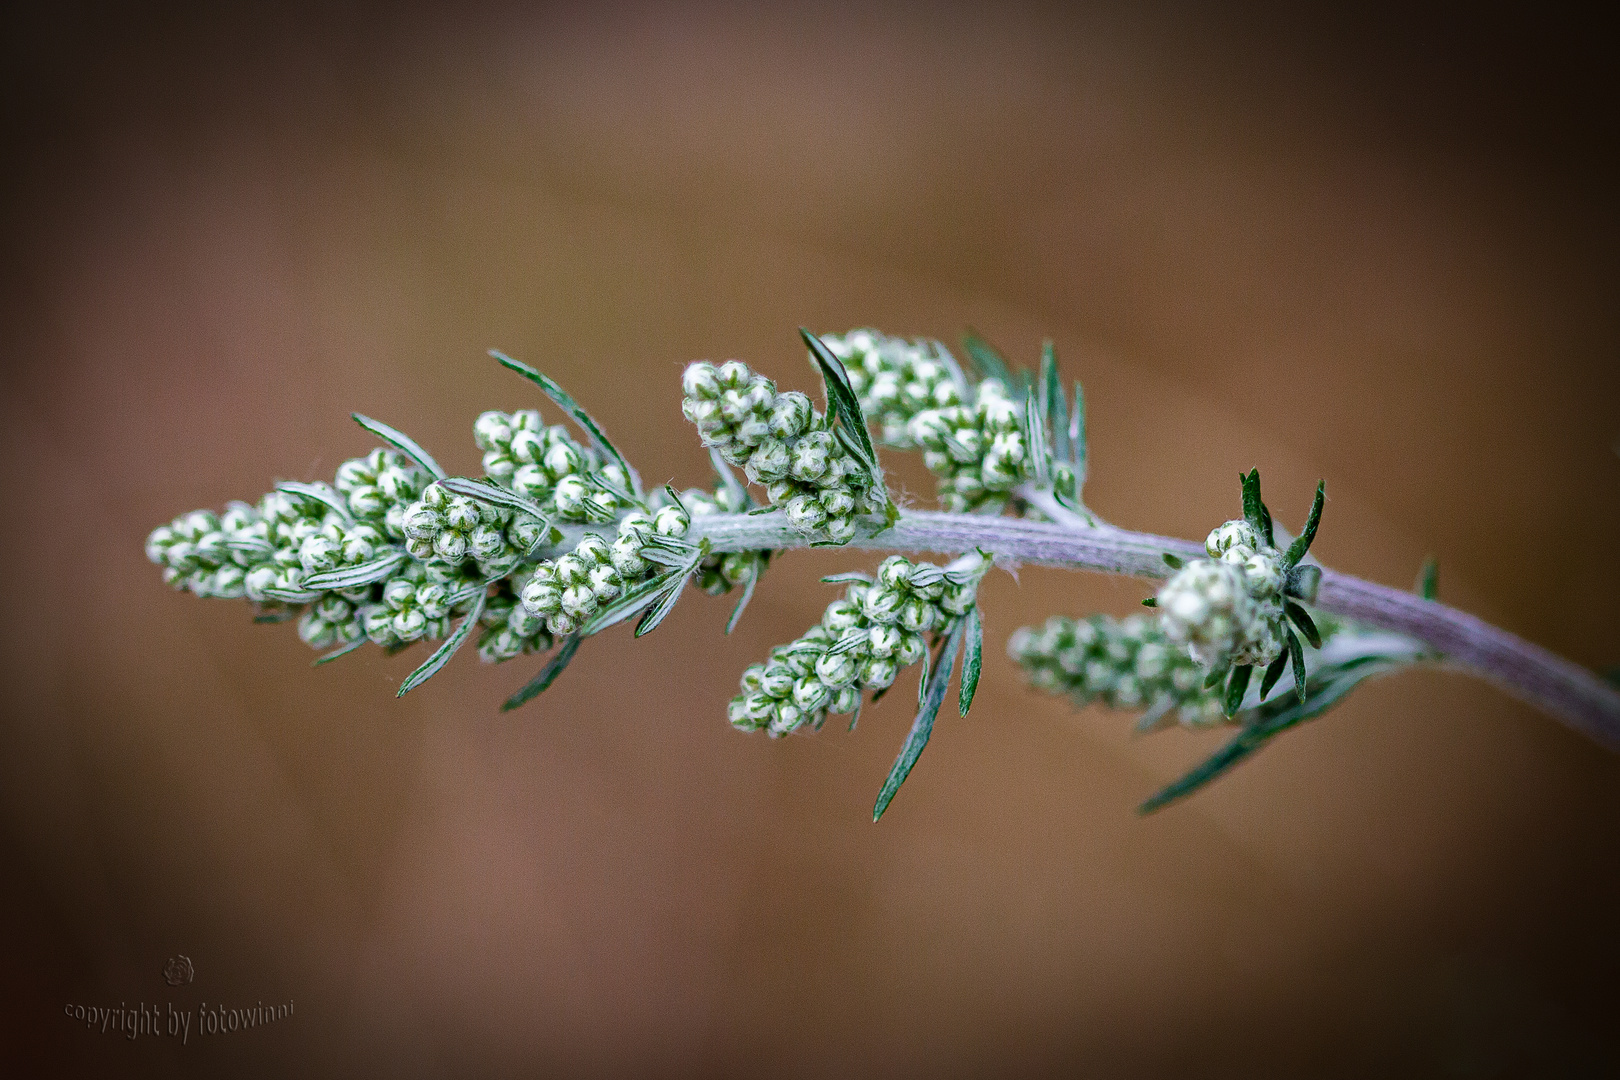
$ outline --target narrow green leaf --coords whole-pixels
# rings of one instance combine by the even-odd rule
[[[634,636],[638,638],[652,632],[666,617],[678,601],[690,576],[708,555],[710,548],[709,540],[703,540],[685,565],[678,569],[678,577],[646,613],[636,627]]]
[[[1212,689],[1226,681],[1231,669],[1230,664],[1219,664],[1211,669],[1206,675],[1203,686],[1204,689]]]
[[[1303,633],[1313,648],[1319,649],[1323,646],[1321,636],[1309,613],[1298,604],[1288,601],[1286,605],[1286,610],[1289,617]]]
[[[671,503],[690,519],[691,513],[678,492],[671,483],[666,483],[663,487],[664,492],[671,501]]]
[[[576,652],[582,639],[577,632],[565,638],[559,649],[535,678],[514,694],[501,707],[501,711],[508,711],[518,708],[547,689],[569,664]]]
[[[1272,738],[1291,727],[1322,715],[1368,678],[1406,666],[1407,662],[1384,657],[1364,656],[1313,677],[1309,697],[1302,701],[1290,696],[1276,699],[1255,709],[1256,718],[1207,760],[1141,804],[1138,813],[1150,813],[1189,795],[1218,777],[1262,747]]]
[[[1301,703],[1305,701],[1307,694],[1307,678],[1302,647],[1298,638],[1292,630],[1285,627],[1285,634],[1288,653],[1293,671],[1297,695]]]
[[[918,702],[920,706],[926,702],[928,682],[932,665],[932,654],[925,653],[921,661],[918,685]]]
[[[1325,481],[1319,481],[1313,504],[1306,523],[1301,533],[1288,550],[1283,559],[1284,569],[1290,569],[1297,565],[1307,554],[1316,534],[1325,502]]]
[[[362,426],[408,456],[438,481],[447,476],[444,471],[426,450],[409,437],[388,425],[354,412],[351,417]]]
[[[1247,474],[1240,474],[1244,518],[1255,531],[1263,537],[1267,533],[1261,495],[1261,485],[1258,469],[1254,468]]]
[[[746,516],[758,516],[773,513],[778,511],[782,508],[772,505],[754,507],[746,512]]]
[[[1041,409],[1053,447],[1053,452],[1058,459],[1073,462],[1073,453],[1067,439],[1068,420],[1065,395],[1058,373],[1054,344],[1050,339],[1043,342],[1040,375],[1038,383]]]
[[[537,504],[510,491],[496,486],[490,482],[463,477],[449,477],[439,482],[441,487],[455,494],[471,498],[491,505],[524,513],[547,525],[551,524],[550,519]]]
[[[306,604],[319,599],[320,593],[314,590],[301,590],[273,588],[262,589],[263,594],[267,597],[286,603],[297,604]]]
[[[1026,397],[1024,411],[1026,446],[1032,481],[1039,487],[1051,487],[1051,447],[1047,429],[1045,414],[1041,408],[1038,394],[1032,393]]]
[[[962,344],[981,378],[989,378],[999,380],[1010,392],[1015,384],[1006,362],[997,350],[969,327],[962,335]]]
[[[660,624],[673,608],[682,594],[687,577],[683,573],[680,578],[667,588],[657,599],[656,605],[649,609],[638,624],[633,635],[638,638],[651,632]]]
[[[1432,555],[1425,559],[1414,589],[1422,599],[1431,600],[1436,600],[1438,596],[1438,578],[1439,574],[1438,559]]]
[[[369,642],[368,638],[362,637],[358,640],[341,646],[323,654],[312,662],[312,666],[319,666],[328,663],[352,652]]]
[[[762,563],[756,563],[754,571],[743,585],[742,593],[724,627],[724,633],[728,635],[733,631],[740,621],[741,617],[751,600],[760,577],[764,569]]]
[[[1228,718],[1235,716],[1241,706],[1245,694],[1253,671],[1252,665],[1245,664],[1233,667],[1225,692],[1223,703],[1223,711]]]
[[[1186,561],[1173,553],[1166,552],[1161,554],[1163,561],[1171,568],[1177,570],[1183,569],[1186,565]]]
[[[239,535],[230,537],[225,540],[225,545],[228,550],[249,555],[256,561],[261,561],[272,556],[275,548],[266,540],[255,536]]]
[[[820,579],[821,583],[834,584],[852,582],[856,582],[864,584],[872,584],[875,579],[870,575],[860,572],[850,571],[825,576]]]
[[[967,716],[973,700],[980,677],[982,661],[982,623],[976,603],[966,615],[965,646],[962,674],[959,689],[959,710],[962,717]]]
[[[934,359],[946,368],[964,401],[970,401],[973,397],[971,384],[954,356],[942,342],[936,339],[930,339],[928,343],[931,347]]]
[[[857,705],[857,707],[851,715],[850,723],[847,730],[852,733],[856,728],[857,723],[864,705],[864,701]]]
[[[354,519],[351,511],[342,495],[325,484],[313,484],[291,481],[283,481],[276,484],[277,490],[316,500],[327,506],[337,513],[342,520],[351,524]]]
[[[682,571],[676,568],[654,576],[622,592],[620,596],[600,607],[577,631],[579,638],[590,637],[616,624],[640,613],[660,598],[661,594],[673,584]]]
[[[827,655],[840,655],[854,650],[864,645],[870,639],[870,630],[865,628],[852,628],[844,631],[833,645],[827,649]]]
[[[1157,608],[1157,601],[1156,597],[1146,597],[1141,602],[1142,606],[1150,608]]]
[[[929,682],[927,693],[900,752],[879,794],[873,813],[874,823],[880,819],[901,785],[905,781],[929,739],[934,721],[943,702],[957,654],[962,643],[966,623],[960,620],[949,634],[941,653],[941,660]]]
[[[640,487],[639,476],[594,420],[574,399],[555,382],[539,371],[496,350],[490,350],[489,355],[504,366],[535,383],[560,408],[570,415],[587,434],[591,441],[607,460],[623,469],[639,493]]]
[[[1262,680],[1259,693],[1259,700],[1263,703],[1288,666],[1289,662],[1289,653],[1285,650],[1267,667]]]
[[[1270,547],[1276,547],[1274,527],[1274,521],[1267,505],[1262,500],[1260,507],[1263,525],[1261,535],[1266,545]]]
[[[1069,438],[1074,451],[1077,485],[1077,492],[1083,487],[1087,473],[1087,459],[1088,453],[1085,420],[1085,400],[1081,383],[1077,380],[1074,385],[1074,402],[1069,423]]]
[[[308,575],[304,580],[305,587],[316,590],[339,590],[359,587],[383,580],[391,575],[408,557],[403,550],[393,549],[386,553],[364,562]]]
[[[419,667],[402,684],[396,696],[401,697],[427,680],[441,669],[468,638],[483,612],[487,596],[486,592],[480,591],[470,611],[450,637]]]
[[[858,462],[867,467],[874,486],[881,486],[881,472],[858,396],[854,391],[842,362],[809,330],[801,327],[800,332],[822,376],[826,391],[829,412],[834,413],[853,444],[849,448]]]

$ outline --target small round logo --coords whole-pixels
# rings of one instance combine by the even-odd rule
[[[194,978],[194,968],[191,960],[186,955],[176,955],[166,962],[163,969],[163,977],[170,986],[178,986],[191,983]]]

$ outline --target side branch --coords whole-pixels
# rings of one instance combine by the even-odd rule
[[[1409,593],[1325,569],[1315,606],[1368,625],[1408,635],[1430,646],[1451,664],[1490,681],[1613,750],[1620,750],[1620,692],[1586,669],[1462,611]],[[1149,578],[1165,578],[1172,572],[1162,558],[1166,552],[1186,558],[1203,557],[1203,547],[1193,542],[1107,527],[1088,528],[1006,517],[905,510],[894,527],[875,533],[863,527],[848,546],[887,550],[958,554],[981,547],[1008,561]],[[689,540],[707,539],[715,552],[800,548],[807,543],[778,513],[763,515],[718,514],[694,518]]]

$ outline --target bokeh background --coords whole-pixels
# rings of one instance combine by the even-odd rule
[[[774,566],[737,634],[719,633],[731,603],[692,594],[652,638],[593,640],[554,689],[523,712],[495,711],[536,662],[488,668],[468,654],[404,701],[392,692],[418,659],[363,653],[317,670],[291,628],[252,626],[245,606],[169,593],[140,551],[147,530],[177,513],[331,472],[373,444],[346,416],[358,409],[407,429],[455,471],[478,467],[469,424],[481,409],[535,406],[536,394],[483,356],[494,345],[549,371],[584,400],[649,479],[704,483],[707,462],[676,406],[682,364],[740,356],[788,385],[814,389],[794,327],[954,336],[970,323],[1020,359],[1050,335],[1091,399],[1092,505],[1119,524],[1195,537],[1236,511],[1238,471],[1258,464],[1278,516],[1297,525],[1318,476],[1332,493],[1317,551],[1332,565],[1400,585],[1434,552],[1449,600],[1594,667],[1620,662],[1617,306],[1616,76],[1606,34],[1531,5],[1303,11],[1296,7],[950,5],[177,8],[60,4],[5,16],[0,406],[7,517],[0,647],[0,914],[6,926],[0,1068],[9,1075],[1457,1075],[1588,1075],[1617,1068],[1620,760],[1480,683],[1434,673],[1373,685],[1189,802],[1140,820],[1135,803],[1218,745],[1218,735],[1129,736],[1129,719],[1029,694],[999,647],[1010,630],[1054,611],[1131,610],[1142,583],[1032,570],[985,585],[990,659],[973,717],[947,719],[881,826],[869,810],[910,719],[903,692],[864,713],[859,729],[774,742],[732,732],[722,714],[742,667],[811,623],[831,594],[819,575],[876,561],[854,553],[798,553]],[[64,1004],[288,1002],[293,1018],[230,1037],[122,1040],[65,1020]],[[159,971],[178,952],[194,959],[196,982],[171,990]],[[890,455],[914,502],[927,477]]]

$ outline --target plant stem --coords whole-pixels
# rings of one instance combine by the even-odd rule
[[[1315,607],[1364,624],[1410,636],[1441,654],[1450,665],[1488,680],[1613,750],[1620,750],[1620,691],[1584,668],[1464,612],[1410,593],[1324,569]],[[1204,558],[1202,544],[1121,529],[993,516],[905,510],[892,528],[875,533],[870,525],[858,532],[850,547],[960,555],[980,546],[1004,561],[1161,579],[1173,573],[1162,557],[1167,552],[1186,558]],[[688,540],[708,539],[716,552],[802,548],[809,544],[778,512],[764,515],[711,514],[694,518]]]

